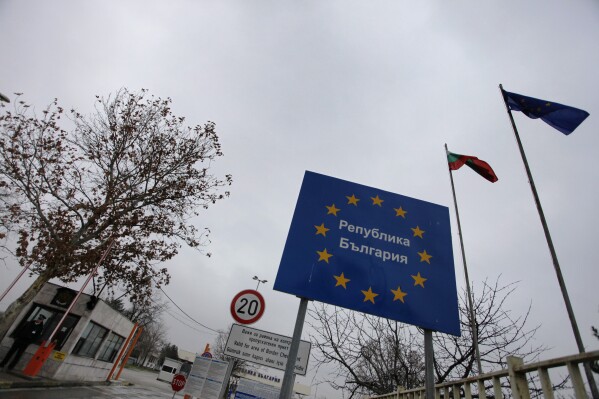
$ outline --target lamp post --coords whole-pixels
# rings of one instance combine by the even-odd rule
[[[257,277],[259,276],[255,276],[254,275],[253,280],[257,280],[258,281],[257,285],[256,290],[257,291],[260,284],[261,283],[265,283],[268,281],[266,280],[261,280]]]
[[[5,102],[10,103],[10,99],[6,96],[4,94],[0,93],[0,101],[1,101]]]

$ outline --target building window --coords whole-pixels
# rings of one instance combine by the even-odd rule
[[[176,371],[176,368],[171,367],[169,366],[163,365],[162,370],[168,373],[173,373],[173,375]]]
[[[105,343],[105,344],[98,357],[99,360],[110,362],[113,362],[124,340],[124,338],[118,335],[113,332],[111,332],[108,338]]]
[[[84,331],[72,352],[78,355],[88,357],[94,357],[108,331],[106,328],[102,327],[97,324],[90,322],[86,327]]]

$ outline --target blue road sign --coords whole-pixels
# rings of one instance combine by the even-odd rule
[[[460,329],[450,225],[448,208],[431,203],[374,188],[307,171],[304,178],[274,286],[276,290],[354,310],[403,322],[432,330],[460,336]]]

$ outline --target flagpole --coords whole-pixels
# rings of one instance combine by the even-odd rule
[[[545,236],[551,255],[554,267],[563,298],[565,303],[568,315],[577,345],[580,353],[584,353],[585,350],[569,297],[553,243],[550,234],[548,227],[540,201],[534,182],[514,119],[510,109],[506,102],[503,88],[501,84],[499,86],[503,100],[507,110],[519,149],[523,161],[535,202],[543,228]],[[591,369],[589,363],[583,363],[586,376],[588,380],[592,395],[594,399],[599,399],[599,392]]]
[[[479,375],[484,373],[483,372],[478,344],[478,327],[476,323],[472,294],[471,295],[470,283],[467,266],[462,234],[459,214],[453,179],[451,169],[449,169],[449,173],[455,209],[462,257],[468,298],[470,318],[470,322],[478,370]],[[447,159],[448,153],[447,144],[445,144],[446,157]]]

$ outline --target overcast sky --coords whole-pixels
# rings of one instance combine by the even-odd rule
[[[585,345],[589,351],[599,349],[599,340],[592,338],[590,325],[599,326],[599,252],[596,247],[599,234],[599,168],[593,166],[599,146],[599,3],[593,0],[469,1],[215,1],[4,1],[0,1],[0,91],[12,98],[17,91],[40,110],[56,97],[63,107],[91,113],[95,94],[107,95],[123,87],[135,91],[145,87],[154,95],[173,98],[173,111],[194,125],[214,120],[226,155],[213,165],[215,174],[232,173],[231,197],[203,212],[196,225],[212,229],[209,259],[186,249],[168,265],[173,282],[164,290],[192,316],[213,329],[225,329],[233,320],[229,313],[230,300],[242,289],[255,288],[254,275],[269,281],[259,288],[266,300],[266,313],[254,327],[291,336],[299,299],[271,290],[305,169],[450,207],[458,289],[465,286],[444,145],[454,152],[476,156],[490,163],[500,179],[493,185],[465,167],[454,173],[469,271],[475,291],[486,278],[520,283],[508,303],[516,314],[532,303],[531,325],[542,324],[536,340],[553,348],[544,358],[574,354],[577,350],[529,185],[499,90],[500,82],[509,91],[582,108],[592,115],[569,137],[542,122],[514,113],[546,216]],[[171,341],[190,351],[201,351],[215,336],[197,325],[200,333],[166,315]],[[19,269],[13,263],[1,267],[0,289],[4,289]],[[321,385],[317,395],[336,396]]]

